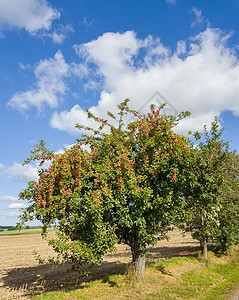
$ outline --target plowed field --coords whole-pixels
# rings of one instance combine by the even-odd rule
[[[61,267],[53,269],[50,264],[39,265],[32,254],[35,249],[44,259],[55,254],[48,245],[46,241],[41,238],[40,234],[33,234],[29,235],[18,235],[0,236],[0,299],[30,299],[32,295],[49,290],[54,290],[76,286],[83,282],[97,278],[101,278],[109,274],[125,271],[131,259],[131,255],[128,246],[124,245],[118,245],[118,252],[106,255],[101,266],[92,267],[90,276],[86,277],[72,272],[68,272],[69,265],[65,265]],[[177,229],[170,234],[170,241],[160,241],[156,246],[148,248],[146,259],[148,264],[148,262],[158,261],[163,258],[175,256],[186,251],[195,251],[199,249],[199,244],[188,235],[183,236]],[[55,234],[50,231],[49,235]]]

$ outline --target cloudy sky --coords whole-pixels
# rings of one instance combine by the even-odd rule
[[[239,18],[239,0],[213,0],[191,1],[169,0],[123,0],[119,1],[75,0],[64,1],[50,0],[0,0],[0,136],[1,140],[0,157],[0,225],[15,225],[20,209],[26,207],[27,203],[19,202],[18,197],[19,192],[26,187],[29,180],[37,180],[37,164],[21,166],[38,140],[44,139],[49,148],[56,151],[74,143],[80,136],[80,131],[75,129],[75,123],[88,124],[86,109],[91,109],[95,114],[104,117],[108,110],[115,111],[116,105],[126,98],[130,98],[132,107],[146,112],[149,103],[159,104],[166,101],[171,115],[187,109],[193,114],[176,129],[183,134],[190,130],[200,130],[203,124],[209,124],[215,115],[219,116],[221,125],[225,128],[224,138],[231,142],[231,147],[238,150],[239,104]]]

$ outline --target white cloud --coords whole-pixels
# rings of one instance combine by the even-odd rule
[[[62,44],[63,42],[66,38],[68,33],[70,32],[74,32],[74,29],[72,25],[70,24],[69,24],[66,26],[61,25],[58,29],[51,33],[46,33],[41,36],[46,36],[52,38],[52,41],[57,44]]]
[[[76,133],[80,133],[79,129],[76,129],[75,126],[77,123],[86,124],[88,123],[88,120],[86,112],[82,109],[81,109],[79,105],[75,105],[70,111],[64,111],[59,114],[55,112],[52,117],[50,123],[53,128],[56,128],[63,131],[66,131],[72,134]]]
[[[64,148],[62,148],[56,151],[54,154],[57,155],[63,154],[65,151],[70,149],[74,144],[69,144],[71,145],[64,145]]]
[[[89,19],[88,17],[84,16],[82,20],[81,22],[80,20],[80,24],[81,24],[87,27],[88,28],[93,26],[96,21],[97,23],[97,20],[93,19]]]
[[[72,74],[80,78],[81,79],[87,76],[88,76],[89,72],[88,68],[85,64],[81,63],[80,64],[72,63],[71,66],[71,70]]]
[[[16,162],[14,164],[6,169],[5,173],[9,175],[9,177],[15,181],[20,182],[28,182],[32,180],[37,181],[38,179],[38,168],[36,165],[35,167],[29,164],[23,166],[23,165]]]
[[[86,62],[93,62],[98,68],[99,73],[105,76],[113,76],[111,81],[106,83],[114,83],[114,80],[130,71],[132,66],[132,56],[136,55],[141,46],[141,41],[137,39],[134,32],[129,31],[122,34],[118,33],[106,33],[99,37],[98,39],[88,43],[74,46],[75,50],[80,56],[84,58]],[[113,86],[107,86],[107,88],[113,88]]]
[[[191,27],[194,27],[195,26],[203,23],[204,19],[202,15],[202,11],[194,7],[194,9],[193,7],[191,13],[193,13],[195,17],[195,21],[191,24]]]
[[[205,125],[209,128],[211,123],[214,118],[214,117],[219,115],[219,112],[217,111],[211,111],[207,113],[205,112],[203,112],[203,114],[196,115],[192,118],[186,118],[182,120],[181,121],[177,126],[176,129],[177,133],[185,134],[185,128],[188,132],[189,130],[193,132],[202,130],[202,126]],[[203,119],[203,123],[202,121]]]
[[[52,22],[56,19],[60,19],[60,12],[55,9],[45,0],[21,0],[19,4],[19,0],[0,0],[0,30],[9,29],[23,29],[27,31],[31,34],[36,34],[39,30],[43,30],[47,31],[51,29]]]
[[[0,165],[0,170],[4,169],[4,166],[1,162]]]
[[[215,116],[226,110],[231,111],[239,117],[239,60],[235,49],[229,48],[227,44],[230,35],[225,35],[218,29],[208,28],[199,34],[184,41],[178,41],[176,52],[164,46],[158,38],[148,37],[144,40],[138,39],[134,32],[116,33],[106,33],[89,43],[74,46],[76,52],[81,60],[81,69],[84,63],[89,79],[101,82],[100,98],[98,105],[90,108],[93,113],[104,118],[108,118],[106,114],[108,110],[115,111],[115,106],[126,98],[131,98],[131,108],[140,109],[158,90],[178,112],[187,110],[191,111],[192,116],[183,122],[179,130],[190,129],[200,130],[203,124],[209,124]],[[71,133],[79,133],[79,130],[74,128],[76,123],[92,126],[91,121],[87,119],[87,114],[78,104],[69,110],[53,114],[51,121],[51,126]]]
[[[15,201],[13,202],[17,201],[18,198],[13,196],[5,195],[4,196],[0,196],[0,203],[1,201],[4,202],[12,202]]]
[[[66,37],[63,33],[61,33],[53,32],[52,37],[53,42],[57,43],[58,44],[62,44]]]
[[[19,213],[20,215],[19,211],[13,211],[8,213],[7,212],[6,217],[19,217]]]
[[[176,4],[176,0],[166,0],[166,3],[169,4]]]
[[[22,203],[11,203],[7,208],[12,209],[16,209],[25,208],[28,206],[26,204]]]
[[[58,51],[53,58],[47,59],[40,61],[36,67],[34,72],[37,80],[36,87],[32,89],[25,92],[18,92],[12,97],[8,103],[8,105],[15,109],[20,111],[24,111],[28,109],[32,106],[37,107],[39,111],[44,103],[53,108],[57,107],[60,100],[60,97],[64,95],[67,89],[67,88],[64,82],[64,77],[68,76],[68,71],[69,67],[60,51]]]

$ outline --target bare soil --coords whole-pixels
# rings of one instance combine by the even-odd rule
[[[53,269],[50,264],[39,265],[32,254],[35,249],[44,259],[55,254],[44,239],[43,240],[40,234],[33,234],[31,235],[18,235],[0,236],[0,299],[30,299],[32,295],[38,294],[44,291],[48,291],[57,290],[65,288],[72,288],[78,286],[82,283],[98,278],[102,278],[110,274],[115,274],[123,272],[126,270],[131,260],[130,248],[126,245],[117,245],[117,252],[106,255],[101,266],[95,266],[91,267],[91,275],[87,276],[68,271],[70,264]],[[148,248],[146,258],[148,263],[154,262],[170,257],[179,255],[186,252],[199,251],[199,243],[191,238],[190,234],[183,236],[179,229],[171,232],[169,241],[160,241],[156,246]],[[49,235],[54,234],[50,231]]]

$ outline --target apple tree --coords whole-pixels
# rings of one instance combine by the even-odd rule
[[[88,111],[88,117],[99,123],[98,130],[80,125],[76,125],[79,129],[84,131],[82,138],[73,146],[62,154],[57,155],[46,149],[43,142],[33,150],[31,156],[26,162],[37,159],[43,161],[50,159],[50,167],[39,170],[39,180],[35,182],[30,182],[25,190],[20,193],[20,198],[30,201],[30,205],[22,215],[22,222],[35,218],[43,223],[43,233],[47,235],[47,227],[53,223],[57,228],[57,234],[55,238],[50,239],[49,243],[58,254],[58,258],[64,261],[72,261],[77,268],[83,264],[100,263],[103,255],[110,251],[114,251],[116,243],[124,243],[130,246],[132,254],[132,265],[135,275],[140,277],[144,276],[145,262],[145,256],[147,245],[152,245],[159,239],[164,239],[176,216],[180,214],[183,201],[181,195],[186,183],[185,179],[190,167],[188,163],[191,150],[188,146],[188,140],[184,136],[174,133],[173,128],[180,120],[190,113],[185,112],[176,117],[162,115],[162,106],[157,109],[152,105],[149,114],[142,114],[129,108],[127,99],[118,106],[119,111],[117,115],[107,112],[111,122],[97,117]],[[132,122],[123,122],[129,116],[133,116]],[[84,148],[87,144],[88,150]]]

